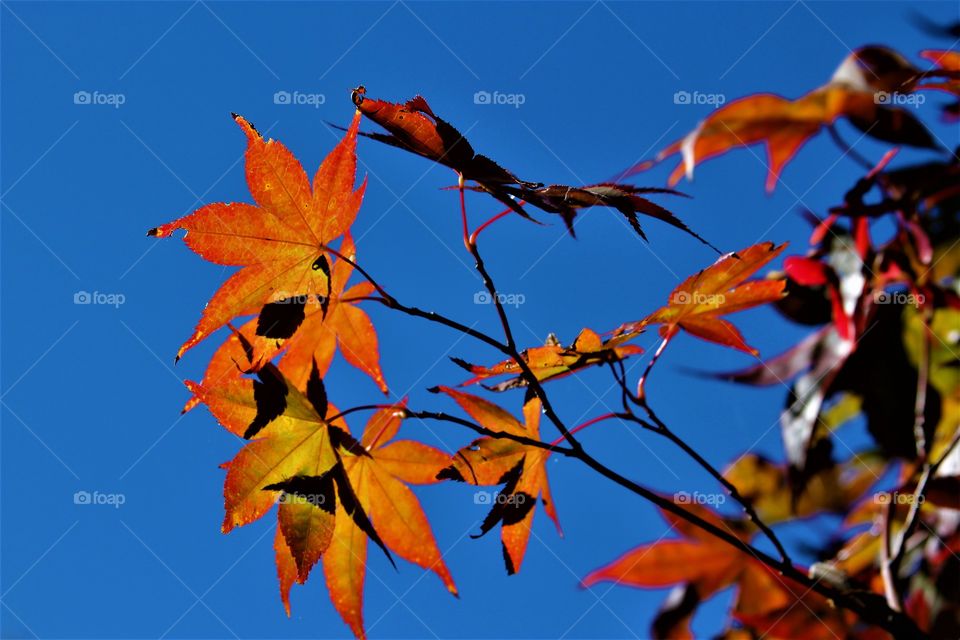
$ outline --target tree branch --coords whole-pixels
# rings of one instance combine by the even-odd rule
[[[507,344],[440,314],[400,303],[353,260],[326,246],[324,250],[349,263],[375,288],[382,298],[372,298],[389,308],[451,328],[490,346],[513,359],[520,368],[531,389],[541,400],[544,412],[571,446],[565,447],[524,437],[490,430],[468,421],[440,412],[416,411],[405,410],[406,415],[413,418],[440,420],[457,424],[489,437],[510,439],[525,445],[547,450],[578,460],[599,474],[668,512],[694,525],[729,545],[747,554],[791,580],[833,601],[836,605],[852,611],[867,623],[879,626],[898,637],[927,638],[909,617],[886,606],[878,607],[875,602],[868,602],[810,577],[787,561],[776,559],[733,534],[690,512],[670,500],[614,471],[586,452],[555,412],[541,384],[517,350],[508,321],[500,303],[496,288],[475,246],[468,246],[477,261],[477,268],[484,280],[485,286],[497,305]],[[697,454],[696,459],[721,482],[722,475]],[[675,435],[671,440],[682,445],[686,452],[696,452]],[[649,429],[668,437],[669,429],[663,430],[659,426],[649,425]],[[747,509],[753,510],[741,497],[737,500]],[[659,422],[654,413],[647,411],[653,421]],[[641,403],[631,394],[627,394],[634,403]],[[783,547],[777,541],[778,552]],[[761,525],[757,517],[754,524]]]
[[[474,423],[444,413],[408,410],[407,415],[411,417],[444,421],[461,425],[483,435],[510,440],[533,447],[550,451],[578,460],[602,476],[652,503],[656,506],[694,525],[740,551],[746,553],[788,579],[831,600],[836,605],[854,612],[864,622],[881,627],[897,637],[927,638],[910,617],[887,606],[878,607],[876,601],[865,601],[854,594],[843,591],[811,577],[790,563],[781,562],[730,532],[721,528],[680,506],[674,502],[612,470],[581,448],[564,447],[504,432],[492,431]]]

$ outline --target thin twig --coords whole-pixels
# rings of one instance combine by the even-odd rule
[[[884,588],[884,593],[888,606],[895,611],[903,611],[903,605],[902,598],[896,584],[896,579],[891,558],[891,548],[892,526],[896,504],[892,499],[888,502],[882,523],[882,539],[880,547],[880,563],[881,577]]]
[[[578,460],[602,476],[652,503],[659,508],[684,520],[731,546],[747,554],[788,579],[829,599],[838,606],[852,611],[864,622],[878,626],[898,637],[927,638],[910,617],[888,608],[879,609],[872,601],[866,602],[821,580],[812,578],[792,564],[785,564],[747,542],[730,531],[717,526],[659,494],[623,476],[605,465],[581,448],[563,447],[505,432],[493,431],[465,420],[442,413],[418,411],[407,411],[407,415],[412,417],[445,421],[461,425],[481,434],[497,438],[512,440],[525,445],[547,450]]]
[[[741,507],[749,519],[769,540],[774,546],[779,554],[784,565],[792,565],[792,560],[776,534],[760,517],[751,502],[742,496],[736,486],[731,482],[714,466],[684,440],[669,428],[657,415],[644,398],[643,405],[648,415],[654,424],[644,424],[648,429],[665,437],[677,446],[706,471],[727,490],[730,495]],[[640,421],[642,425],[645,421]]]
[[[395,405],[383,404],[368,404],[366,405],[359,405],[345,410],[324,419],[328,423],[332,423],[333,421],[359,411],[378,410],[390,408]]]
[[[897,538],[897,543],[890,559],[890,568],[895,576],[902,562],[906,552],[907,542],[919,522],[920,509],[925,499],[925,495],[929,481],[933,478],[939,468],[960,442],[960,428],[954,434],[950,442],[936,462],[925,464],[912,497],[909,511],[902,529]]]
[[[844,154],[868,170],[870,170],[874,167],[873,163],[852,148],[840,135],[832,123],[826,127],[831,138]]]
[[[531,391],[540,399],[544,413],[573,449],[581,449],[581,445],[571,434],[557,414],[539,380],[533,372],[519,351],[505,310],[494,282],[486,266],[476,243],[468,243],[467,247],[474,259],[476,270],[480,275],[497,311],[502,327],[510,357],[518,366]]]
[[[652,369],[664,351],[671,340],[671,336],[669,336],[664,338],[653,355],[645,368],[643,373],[640,378],[638,384],[636,397],[642,401],[645,397],[645,384],[650,374]]]
[[[914,424],[913,428],[918,459],[925,460],[927,456],[927,447],[925,431],[925,421],[927,392],[930,364],[931,336],[931,329],[928,323],[932,317],[928,308],[921,312],[921,324],[923,328],[917,372],[917,383],[914,412]]]
[[[792,561],[784,546],[770,526],[761,519],[754,507],[722,473],[685,441],[670,429],[659,417],[649,403],[644,391],[644,382],[657,359],[663,352],[670,339],[669,337],[663,340],[646,368],[638,386],[638,394],[634,397],[627,388],[625,371],[622,366],[620,375],[613,369],[614,376],[622,390],[623,403],[628,419],[638,423],[643,427],[668,439],[683,451],[723,486],[734,500],[739,504],[748,518],[768,539],[775,547],[781,558],[781,562],[786,565],[792,565]],[[628,400],[643,409],[654,424],[651,424],[635,415],[628,404]]]
[[[478,340],[513,358],[520,368],[531,389],[541,400],[545,413],[569,443],[568,447],[546,443],[526,437],[489,430],[473,423],[443,413],[405,410],[406,415],[415,418],[441,420],[458,424],[486,436],[513,440],[525,445],[551,451],[580,461],[600,475],[627,489],[658,507],[686,521],[731,546],[747,554],[789,579],[828,598],[838,606],[850,610],[867,623],[879,626],[897,636],[923,638],[927,637],[909,617],[888,607],[880,608],[853,595],[811,578],[790,563],[778,560],[735,535],[687,510],[657,493],[623,476],[597,460],[583,449],[554,411],[540,382],[517,351],[504,313],[504,329],[509,345],[440,314],[426,311],[400,303],[362,268],[349,258],[328,247],[323,247],[326,251],[348,262],[375,288],[382,298],[369,298],[400,312],[446,326]],[[471,251],[478,260],[478,268],[493,299],[497,301],[496,289],[474,245]],[[630,394],[631,401],[639,401]]]
[[[574,453],[573,448],[561,446],[555,443],[546,443],[542,441],[524,436],[505,432],[492,430],[464,419],[442,412],[408,410],[404,411],[406,417],[427,420],[450,422],[467,428],[481,435],[493,438],[510,440],[528,446],[568,456]]]

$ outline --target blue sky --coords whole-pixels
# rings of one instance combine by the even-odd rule
[[[245,139],[228,115],[235,110],[292,149],[311,174],[337,138],[324,122],[347,123],[352,114],[348,90],[362,82],[373,96],[399,101],[422,92],[436,112],[468,134],[474,146],[527,179],[576,184],[604,180],[684,134],[712,108],[705,104],[675,105],[678,90],[735,97],[764,90],[794,97],[825,82],[850,48],[874,42],[894,46],[915,60],[920,48],[942,45],[909,24],[914,10],[942,22],[958,18],[957,3],[946,3],[349,3],[2,3],[2,154],[2,493],[0,633],[3,637],[340,638],[349,634],[329,603],[320,572],[293,593],[293,618],[285,618],[278,596],[272,549],[274,517],[222,536],[222,463],[239,445],[203,408],[181,417],[185,378],[199,379],[218,339],[203,343],[174,367],[173,356],[227,270],[202,261],[177,240],[155,241],[144,232],[210,201],[249,201],[241,162]],[[440,484],[418,492],[463,597],[454,601],[435,577],[371,553],[365,614],[371,637],[643,637],[664,593],[618,588],[577,589],[578,578],[630,548],[666,534],[656,510],[565,459],[548,466],[566,538],[560,540],[540,512],[521,574],[506,578],[496,535],[470,540],[485,512],[467,487]],[[484,233],[481,248],[503,293],[523,294],[524,303],[511,311],[519,340],[533,346],[553,331],[566,343],[585,325],[602,331],[642,317],[663,303],[677,280],[711,263],[713,254],[688,236],[655,221],[643,223],[652,242],[643,245],[610,211],[593,210],[578,224],[579,240],[569,239],[556,219],[543,228],[511,217]],[[358,154],[371,182],[355,228],[360,261],[397,297],[496,332],[493,309],[473,302],[482,287],[460,243],[456,195],[438,189],[454,182],[449,170],[364,140]],[[681,184],[694,200],[660,200],[700,233],[728,251],[763,240],[788,241],[801,253],[809,230],[797,213],[803,207],[822,213],[861,172],[828,141],[816,138],[786,170],[774,195],[763,194],[764,166],[756,154],[741,150],[699,168],[694,184]],[[725,370],[750,364],[746,357],[683,336],[672,345],[647,388],[664,419],[720,466],[745,449],[780,456],[777,416],[786,390],[745,390],[689,376],[683,368]],[[409,394],[412,407],[452,409],[452,403],[426,393],[427,387],[464,378],[447,356],[488,363],[495,354],[451,332],[371,307],[379,331],[385,375],[396,395]],[[584,433],[583,442],[607,464],[660,491],[716,491],[707,478],[665,443],[609,422]],[[607,374],[592,372],[551,384],[560,414],[573,425],[617,405]],[[771,356],[806,333],[765,309],[737,319],[749,341]],[[326,379],[331,398],[340,408],[380,400],[373,384],[339,359]],[[403,433],[452,452],[470,437],[450,424],[407,424]],[[700,635],[719,632],[724,596],[704,608],[694,625]],[[467,203],[476,223],[499,209],[479,195]],[[481,91],[522,97],[523,105],[475,103]],[[98,492],[124,504],[75,505],[79,491]],[[666,167],[636,177],[636,184],[662,186]],[[949,146],[957,143],[957,128],[928,122]],[[862,139],[856,150],[878,160],[885,147]],[[74,304],[78,292],[98,293],[97,304]],[[277,104],[277,91],[300,96],[300,104]],[[863,440],[857,429],[842,434],[852,447]],[[498,398],[517,411],[518,395]]]

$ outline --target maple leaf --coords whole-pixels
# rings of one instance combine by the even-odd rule
[[[360,135],[406,150],[449,167],[461,174],[465,180],[472,180],[487,188],[497,184],[523,184],[534,187],[539,184],[524,182],[489,158],[476,153],[465,137],[449,123],[435,115],[426,100],[419,95],[403,104],[393,103],[368,97],[362,85],[352,92],[352,100],[359,112],[387,130],[390,134],[366,133]],[[530,217],[520,209],[521,215]]]
[[[785,283],[781,280],[746,281],[758,270],[779,255],[786,246],[765,242],[722,257],[711,266],[688,278],[673,290],[668,305],[659,309],[641,321],[626,324],[616,330],[611,342],[616,344],[636,335],[647,326],[659,324],[661,336],[667,341],[682,329],[702,339],[756,355],[758,351],[748,345],[734,325],[720,316],[750,308],[780,299],[783,295]]]
[[[359,506],[369,517],[382,543],[400,557],[437,574],[451,593],[457,596],[457,589],[438,548],[427,519],[417,498],[407,485],[437,483],[437,475],[449,462],[448,454],[418,442],[394,439],[403,419],[405,402],[380,410],[371,417],[359,442],[353,441],[350,448],[341,457],[350,486],[355,487]],[[321,552],[326,581],[334,606],[357,637],[365,637],[362,610],[367,541],[370,536],[347,512],[345,502],[338,504],[333,528],[319,535],[302,550],[290,544],[289,537],[278,536],[275,542],[281,597],[289,616],[289,593],[294,582],[304,582],[306,575],[293,569],[302,562],[315,563]],[[305,513],[300,518],[317,517],[316,512],[300,506]]]
[[[208,400],[223,399],[222,411],[230,411],[233,407],[232,398],[242,396],[251,392],[255,381],[246,374],[254,372],[275,357],[281,351],[281,345],[275,341],[268,341],[262,350],[256,351],[254,345],[259,339],[255,334],[257,319],[253,318],[237,329],[230,325],[231,333],[217,349],[209,361],[202,380],[198,383],[189,382],[187,386],[192,389],[194,384],[205,389]],[[193,395],[184,406],[182,413],[186,413],[196,407],[201,401],[197,395]],[[327,372],[322,361],[318,361],[318,372],[321,377]],[[220,389],[217,394],[210,393],[215,389]],[[245,418],[240,418],[239,423]]]
[[[643,349],[637,346],[627,345],[606,344],[597,333],[584,327],[571,346],[562,347],[552,333],[544,346],[525,349],[520,355],[538,381],[542,382],[566,376],[587,367],[620,361],[631,356],[642,353]],[[521,368],[515,360],[510,359],[488,367],[473,365],[457,358],[452,358],[455,363],[476,376],[464,382],[459,386],[468,386],[489,378],[509,374],[517,376],[498,384],[484,387],[490,390],[499,391],[527,386],[528,382],[521,374]]]
[[[857,310],[857,335],[843,339],[834,323],[823,327],[780,355],[741,371],[719,374],[721,378],[754,385],[780,385],[792,380],[790,394],[780,420],[785,451],[791,467],[787,477],[796,495],[800,496],[807,482],[832,464],[830,433],[834,426],[826,406],[831,399],[838,399],[831,411],[842,405],[846,393],[859,400],[856,413],[863,413],[867,429],[884,455],[908,458],[916,452],[916,444],[912,430],[901,427],[915,420],[917,374],[904,345],[905,310],[898,304],[876,304],[877,298],[868,294],[861,284],[853,282],[839,288],[855,298],[850,308]],[[939,392],[929,382],[925,394],[931,399],[924,407],[924,423],[934,425],[940,421]],[[838,265],[839,260],[831,259],[831,264]]]
[[[309,372],[313,359],[319,362],[323,371],[328,366],[337,348],[346,361],[369,376],[385,395],[388,391],[380,365],[377,333],[368,315],[355,303],[374,293],[374,286],[368,282],[362,282],[347,288],[347,283],[353,271],[353,266],[349,260],[336,259],[331,270],[331,290],[327,307],[315,302],[306,306],[303,322],[295,334],[285,342],[281,365],[282,371],[297,385],[302,384]],[[339,248],[338,252],[354,260],[355,246],[348,232]]]
[[[491,500],[492,508],[482,523],[479,538],[500,523],[504,561],[509,575],[519,571],[529,539],[536,502],[540,498],[548,516],[562,535],[554,503],[549,488],[546,465],[550,452],[544,449],[522,444],[507,438],[484,437],[477,439],[454,455],[448,466],[438,474],[438,478],[455,480],[478,486],[504,485],[504,489]],[[501,408],[481,398],[446,387],[441,386],[431,390],[445,393],[455,400],[465,412],[490,431],[538,439],[541,404],[538,398],[532,396],[525,401],[523,408],[524,425]]]
[[[147,234],[160,238],[169,236],[177,229],[185,229],[184,242],[194,251],[209,261],[224,265],[242,267],[225,282],[209,301],[193,333],[178,351],[177,358],[206,337],[238,316],[255,312],[261,306],[278,302],[278,296],[289,302],[287,311],[278,318],[265,317],[257,333],[269,338],[289,338],[302,321],[303,304],[312,296],[328,297],[330,290],[330,265],[323,248],[346,232],[357,215],[367,181],[354,191],[356,168],[355,148],[359,117],[357,113],[345,136],[325,159],[315,175],[312,187],[303,168],[290,151],[278,141],[264,139],[244,117],[233,116],[247,137],[246,164],[247,183],[256,204],[236,203],[213,203],[172,222],[150,230]]]
[[[363,637],[362,596],[367,540],[373,540],[393,563],[390,551],[413,563],[435,572],[455,596],[457,590],[439,551],[419,502],[407,485],[436,483],[438,474],[449,464],[449,455],[419,442],[395,439],[404,413],[404,403],[382,409],[371,417],[360,441],[354,439],[336,409],[329,403],[317,367],[313,368],[302,393],[275,365],[268,363],[254,373],[257,378],[230,378],[226,383],[210,386],[189,382],[188,386],[226,429],[243,438],[254,438],[231,461],[221,466],[226,469],[224,533],[262,517],[278,501],[278,531],[274,544],[282,602],[289,616],[291,585],[305,582],[316,563],[322,559],[333,605],[358,637]],[[249,354],[250,346],[239,331],[234,348]]]
[[[341,457],[341,451],[354,449],[351,438],[342,419],[327,421],[327,415],[331,408],[317,367],[312,370],[304,393],[289,383],[274,365],[268,363],[256,372],[256,381],[245,377],[239,381],[244,383],[209,387],[188,381],[187,386],[210,410],[218,422],[234,434],[250,441],[231,461],[222,465],[227,471],[224,490],[225,506],[224,533],[257,520],[270,510],[276,501],[275,491],[283,490],[292,495],[310,498],[312,505],[324,505],[321,510],[331,515],[336,501],[333,492],[343,501],[356,504]],[[362,510],[348,510],[356,520],[367,520]],[[371,535],[376,535],[369,526],[359,523]],[[291,513],[298,504],[291,500]],[[317,489],[311,493],[306,490],[312,486]]]
[[[701,529],[669,512],[660,510],[669,527],[680,534],[679,538],[662,539],[630,550],[614,561],[589,573],[582,581],[584,588],[603,582],[612,582],[618,585],[646,588],[659,588],[678,585],[653,623],[653,638],[694,638],[689,623],[698,605],[732,584],[737,589],[731,615],[738,623],[760,635],[779,638],[804,638],[845,637],[845,621],[821,596],[782,577],[749,555],[741,552]],[[743,521],[727,519],[701,505],[684,503],[683,508],[746,542],[756,530]]]
[[[278,519],[285,545],[295,559],[294,567],[277,563],[280,575],[294,575],[299,582],[305,581],[311,569],[332,542],[336,525],[335,515],[340,512],[390,556],[389,552],[372,525],[353,489],[344,460],[345,456],[361,452],[360,446],[350,435],[346,425],[329,402],[318,368],[313,368],[303,391],[292,385],[275,365],[268,363],[255,372],[256,378],[232,378],[223,383],[209,386],[188,381],[187,386],[208,408],[221,425],[236,435],[249,441],[231,461],[220,466],[227,471],[224,487],[225,513],[222,529],[224,533],[259,519],[279,501]],[[237,344],[241,350],[249,353],[250,345],[238,331]]]
[[[304,305],[304,319],[299,330],[288,340],[270,339],[257,335],[257,328],[263,321],[263,313],[231,333],[211,357],[201,383],[205,387],[244,387],[252,382],[243,375],[256,371],[265,363],[280,357],[278,367],[288,381],[298,388],[304,387],[315,365],[321,377],[326,374],[338,347],[348,362],[371,377],[385,394],[388,390],[379,363],[378,342],[376,332],[366,313],[355,305],[355,301],[372,293],[372,285],[363,282],[344,290],[353,268],[349,261],[337,259],[331,270],[331,292],[327,306],[322,306],[315,298]],[[353,242],[348,232],[340,248],[347,256],[354,252]],[[199,400],[195,395],[185,406],[184,413],[195,407]]]
[[[655,638],[694,638],[689,627],[690,618],[699,604],[721,590],[739,581],[747,571],[755,570],[749,558],[696,527],[668,512],[660,511],[670,527],[681,534],[681,538],[665,539],[633,549],[612,562],[589,573],[581,582],[584,588],[603,582],[612,582],[618,585],[648,588],[654,588],[683,585],[685,593],[681,602],[668,603],[653,624]],[[740,523],[724,521],[720,516],[700,505],[684,505],[685,508],[711,523],[726,528],[745,541],[749,538],[747,531]]]
[[[920,56],[936,65],[934,69],[919,74],[915,80],[917,82],[916,89],[934,89],[944,91],[955,96],[960,96],[960,52],[949,50],[925,50],[920,52]],[[928,79],[937,77],[944,78],[939,82],[930,82]]]
[[[937,67],[918,76],[915,90],[936,90],[946,92],[956,98],[960,98],[960,52],[945,50],[926,50],[919,53],[922,57],[934,63]],[[948,121],[956,121],[960,116],[960,100],[943,107],[943,114]],[[933,82],[931,78],[939,78]]]
[[[639,187],[611,182],[579,187],[553,184],[534,188],[526,185],[515,187],[508,185],[500,186],[503,191],[542,210],[560,215],[569,233],[575,238],[574,221],[579,210],[595,206],[613,207],[624,216],[633,230],[646,242],[647,237],[640,224],[637,214],[643,214],[663,221],[687,233],[721,254],[715,246],[691,229],[671,212],[641,195],[654,193],[684,196],[682,193],[669,189]]]
[[[661,220],[689,234],[716,250],[711,244],[692,230],[668,210],[641,195],[654,193],[684,195],[668,189],[644,188],[610,182],[578,187],[555,184],[550,185],[522,180],[486,156],[476,153],[468,141],[457,129],[434,113],[425,99],[419,95],[402,105],[368,97],[364,87],[360,86],[352,92],[352,101],[361,113],[385,129],[390,134],[362,133],[366,137],[403,149],[452,168],[466,180],[474,180],[480,190],[488,193],[524,218],[533,220],[519,201],[523,201],[544,211],[560,215],[571,235],[575,236],[573,222],[579,210],[595,206],[611,207],[620,212],[638,235],[646,241],[646,236],[639,224],[637,214],[647,215]]]
[[[676,154],[681,154],[681,162],[670,175],[669,185],[674,186],[684,175],[691,180],[697,164],[736,148],[762,143],[766,146],[768,171],[766,189],[773,190],[784,167],[810,138],[843,116],[865,134],[881,140],[925,148],[940,149],[933,137],[915,117],[903,108],[888,106],[890,96],[895,94],[919,71],[898,53],[884,47],[864,47],[853,52],[843,61],[827,84],[795,100],[772,94],[759,94],[739,99],[719,108],[699,124],[695,130],[659,153],[656,163]],[[627,170],[625,176],[643,171],[654,164],[647,160]]]
[[[752,505],[762,521],[769,525],[792,519],[807,517],[823,511],[843,513],[864,494],[866,490],[876,482],[882,472],[884,465],[876,456],[857,455],[842,466],[832,464],[820,471],[808,480],[799,496],[795,496],[789,478],[790,468],[786,465],[773,463],[766,458],[755,454],[745,454],[724,472],[724,476],[737,488],[740,495]]]

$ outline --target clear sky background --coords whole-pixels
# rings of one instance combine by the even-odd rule
[[[204,343],[174,367],[172,357],[228,270],[202,261],[178,240],[147,239],[144,231],[212,201],[250,201],[243,174],[244,137],[228,115],[235,110],[290,147],[311,174],[339,136],[324,121],[346,124],[352,113],[348,90],[363,82],[372,96],[400,101],[421,93],[483,152],[527,179],[578,184],[603,180],[680,137],[712,109],[706,104],[675,105],[678,90],[736,97],[763,90],[796,97],[826,81],[849,49],[872,42],[895,46],[916,61],[920,48],[950,45],[922,33],[908,20],[914,11],[944,23],[958,18],[958,3],[679,2],[673,3],[346,3],[4,2],[0,11],[2,46],[2,514],[0,635],[5,637],[338,638],[349,634],[330,604],[320,571],[293,592],[293,618],[286,619],[279,600],[272,548],[274,516],[222,536],[222,463],[239,445],[202,407],[181,418],[185,378],[198,379],[221,336]],[[555,458],[548,466],[565,537],[561,540],[540,511],[521,574],[505,576],[497,535],[470,540],[485,512],[468,487],[446,483],[418,491],[463,597],[451,599],[437,578],[403,561],[395,572],[379,553],[369,554],[365,617],[372,637],[643,637],[665,592],[576,585],[579,578],[633,546],[670,535],[654,508],[569,461]],[[657,221],[643,222],[652,243],[642,244],[612,211],[587,211],[574,242],[555,218],[544,228],[511,217],[486,232],[480,244],[501,290],[525,297],[513,314],[518,338],[532,347],[552,331],[568,343],[584,325],[603,331],[660,307],[679,279],[713,262],[714,254],[693,239]],[[360,141],[359,155],[370,185],[355,228],[360,261],[398,297],[497,332],[494,309],[473,302],[482,287],[460,242],[456,194],[438,190],[454,181],[451,171],[374,142]],[[829,140],[817,138],[788,166],[774,195],[764,195],[762,152],[739,151],[700,167],[695,183],[680,185],[694,200],[660,199],[698,231],[728,251],[763,240],[792,241],[791,252],[803,252],[809,229],[797,213],[805,207],[822,214],[861,173]],[[659,365],[648,389],[663,418],[719,466],[746,449],[781,457],[777,418],[786,389],[750,390],[692,377],[682,369],[726,370],[751,364],[748,357],[682,336]],[[465,378],[447,356],[491,363],[497,355],[454,333],[373,307],[387,381],[415,407],[451,410],[452,403],[424,389]],[[705,476],[664,443],[609,422],[585,431],[582,440],[602,461],[658,491],[716,491]],[[563,419],[572,425],[618,405],[606,372],[591,372],[549,385]],[[737,318],[749,341],[771,356],[807,333],[766,309]],[[327,378],[331,400],[341,408],[381,400],[373,384],[338,358]],[[471,438],[453,425],[410,423],[402,433],[453,452]],[[719,632],[726,595],[705,606],[693,625],[699,636]],[[477,91],[523,95],[523,106],[475,104]],[[74,504],[77,491],[122,495],[122,506]],[[80,291],[123,295],[123,305],[74,304]],[[323,105],[274,103],[277,91],[323,95]],[[792,544],[836,524],[825,519],[785,534]],[[499,209],[479,195],[468,202],[475,223]],[[957,145],[958,129],[927,120],[948,146]],[[637,176],[637,184],[662,186],[668,169]],[[886,147],[860,139],[856,150],[877,160]],[[852,448],[864,441],[861,427],[840,433]],[[516,412],[521,398],[514,393],[497,398]],[[105,104],[75,104],[77,91]],[[840,129],[851,142],[860,135],[845,124]]]

